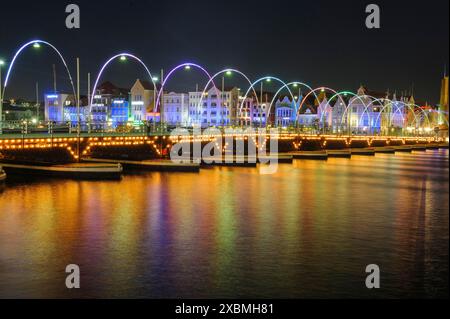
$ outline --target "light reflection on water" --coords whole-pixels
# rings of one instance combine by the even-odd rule
[[[276,175],[259,175],[255,168],[216,168],[201,170],[200,174],[166,173],[152,173],[126,176],[120,181],[94,182],[55,180],[24,182],[8,182],[0,196],[0,297],[173,297],[187,298],[218,297],[298,297],[448,297],[449,187],[448,150],[406,154],[378,154],[374,157],[355,156],[351,159],[330,159],[326,161],[296,161],[292,164],[281,164]],[[370,291],[365,288],[365,266],[372,263],[379,264],[382,274],[380,291]],[[65,289],[65,266],[72,262],[81,267],[81,290]]]

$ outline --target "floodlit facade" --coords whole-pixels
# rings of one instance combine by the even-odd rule
[[[272,123],[275,119],[274,109],[276,108],[276,105],[272,105],[272,109],[270,106],[273,99],[273,94],[267,93],[267,92],[262,94],[258,99],[254,98],[251,111],[251,120],[254,126],[264,126],[267,124]]]
[[[54,93],[52,94],[46,94],[44,98],[44,104],[45,120],[57,123],[67,122],[76,123],[78,122],[78,109],[76,105],[76,97],[72,94]],[[81,103],[79,111],[80,122],[84,122],[88,119],[89,110],[86,106]],[[82,102],[85,100],[84,98]]]
[[[129,104],[128,100],[116,98],[118,99],[113,99],[111,104],[108,123],[115,127],[126,124],[128,122],[129,116]]]
[[[188,119],[189,125],[199,125],[203,127],[210,126],[215,126],[230,125],[236,121],[237,108],[239,107],[239,92],[238,88],[234,88],[222,91],[217,88],[213,87],[203,94],[200,92],[189,92],[189,110],[188,114],[189,120]]]
[[[91,129],[114,127],[132,122],[135,126],[145,122],[162,122],[170,126],[199,126],[203,127],[216,126],[239,125],[261,127],[269,125],[280,127],[295,127],[315,129],[330,133],[375,134],[399,134],[405,130],[410,132],[438,127],[441,123],[443,116],[427,103],[417,102],[412,94],[402,93],[399,99],[396,94],[383,93],[371,91],[361,85],[356,95],[347,93],[331,98],[331,93],[324,90],[317,94],[309,94],[304,97],[300,91],[298,96],[282,96],[274,99],[272,93],[264,92],[258,97],[253,94],[243,97],[237,87],[222,90],[212,86],[206,93],[198,92],[181,93],[173,92],[161,94],[160,101],[160,112],[154,113],[154,103],[158,93],[153,90],[153,84],[137,79],[131,90],[117,88],[108,81],[101,85],[93,97],[93,104],[89,107],[83,107],[88,103],[82,103],[80,110],[80,120],[87,123]],[[72,94],[46,94],[45,99],[45,119],[54,122],[77,122],[77,115],[75,99]]]
[[[301,96],[297,97],[296,96],[297,100],[292,100],[288,95],[278,100],[275,105],[275,125],[279,127],[284,127],[297,126],[301,128],[309,127],[314,128],[317,126],[320,114],[317,113],[320,108],[312,104],[311,101],[304,101],[305,97]],[[323,103],[323,108],[325,107],[326,99]]]
[[[296,118],[297,112],[297,104],[288,97],[286,96],[281,99],[276,101],[275,106],[275,125],[279,127],[287,127],[295,125]]]
[[[248,126],[252,124],[252,121],[253,117],[252,117],[254,106],[254,98],[249,96],[245,97],[241,96],[239,98],[239,103],[237,113],[237,120],[239,125],[241,125]]]
[[[135,83],[131,89],[130,100],[130,118],[134,121],[138,121],[153,120],[151,115],[153,111],[154,106],[156,97],[156,92],[155,92],[153,84],[147,81],[137,79]]]
[[[162,115],[163,121],[169,125],[178,126],[176,125],[189,126],[189,95],[185,93],[179,93],[172,92],[163,95],[163,110]]]
[[[117,108],[119,105],[113,105],[114,101],[119,101],[118,104],[124,104],[124,102],[119,102],[128,100],[129,96],[129,89],[119,88],[112,84],[111,82],[107,81],[98,86],[98,87],[94,93],[92,105],[90,107],[90,116],[88,117],[92,128],[101,127],[107,123],[111,123],[111,116],[113,111],[113,107]],[[113,113],[117,113],[115,109]]]

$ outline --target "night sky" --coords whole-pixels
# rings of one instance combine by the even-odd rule
[[[399,0],[391,1],[324,1],[253,0],[199,1],[140,1],[136,0],[114,1],[2,1],[0,25],[0,57],[8,61],[22,43],[38,38],[49,41],[61,50],[70,65],[71,73],[75,76],[75,57],[81,57],[82,93],[86,92],[87,72],[91,72],[93,81],[103,63],[112,55],[126,51],[141,57],[155,74],[162,68],[168,70],[182,62],[197,62],[213,73],[227,67],[238,68],[253,79],[268,75],[278,76],[286,81],[304,81],[314,87],[325,85],[340,90],[347,89],[355,92],[361,83],[376,91],[409,91],[413,84],[416,98],[438,104],[441,78],[449,58],[449,0],[411,1]],[[52,89],[52,64],[56,63],[58,90],[69,91],[70,86],[62,65],[50,49],[43,47],[38,52],[30,47],[19,59],[4,98],[16,97],[33,98],[37,80],[42,94]],[[130,87],[136,78],[146,79],[146,74],[139,65],[131,61],[124,63],[118,61],[111,66],[102,78],[124,87]],[[181,91],[194,90],[196,83],[204,85],[206,81],[198,71],[179,72],[170,83],[169,89]],[[371,2],[381,6],[381,30],[370,30],[365,27],[365,6]],[[66,29],[65,24],[65,6],[71,3],[79,4],[81,11],[81,29]],[[235,74],[226,84],[244,87],[244,82]]]

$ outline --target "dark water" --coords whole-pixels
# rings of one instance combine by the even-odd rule
[[[275,175],[259,175],[255,168],[216,168],[202,170],[199,174],[153,173],[125,176],[121,182],[87,182],[52,180],[25,182],[9,182],[0,194],[0,297],[170,297],[174,298],[221,297],[331,298],[338,297],[448,297],[449,203],[449,172],[448,151],[428,151],[423,153],[384,155],[346,159],[331,159],[327,162],[302,161],[281,165]],[[65,265],[75,263],[81,267],[81,290],[65,289]],[[381,290],[368,290],[365,286],[365,266],[376,263],[381,269]]]

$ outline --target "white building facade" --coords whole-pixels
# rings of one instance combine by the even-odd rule
[[[163,95],[163,107],[162,117],[163,121],[169,125],[176,126],[189,126],[190,121],[189,118],[189,95],[184,93],[178,93],[172,92]]]
[[[229,90],[220,91],[218,88],[213,87],[203,94],[200,92],[189,92],[189,104],[188,119],[189,125],[198,125],[203,127],[210,126],[217,126],[230,125],[236,121],[237,108],[239,107],[239,91],[236,87]]]

